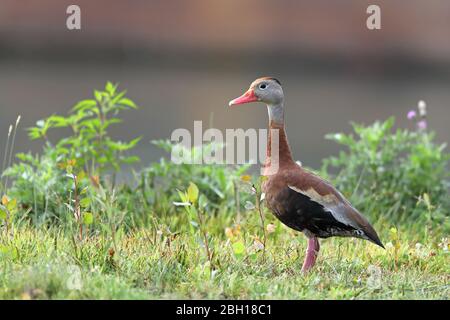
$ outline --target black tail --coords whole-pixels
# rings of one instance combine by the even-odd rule
[[[383,244],[376,233],[374,229],[373,232],[370,234],[366,232],[365,233],[366,237],[367,235],[367,240],[368,240],[377,245],[385,249],[384,245]]]

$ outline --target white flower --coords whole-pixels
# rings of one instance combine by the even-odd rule
[[[426,102],[422,100],[421,99],[418,103],[418,107],[420,116],[426,116]]]
[[[316,285],[320,284],[321,280],[320,276],[316,276],[316,277],[312,279],[311,283],[312,285]]]
[[[260,201],[263,201],[265,198],[265,193],[261,193]]]
[[[415,247],[415,251],[414,252],[415,256],[421,259],[425,259],[428,255],[428,251],[427,248],[420,243],[416,243]]]
[[[98,273],[102,270],[101,269],[99,265],[96,265],[92,268],[91,268],[90,272],[93,273]]]
[[[442,238],[440,243],[438,244],[439,248],[441,248],[444,252],[448,252],[449,246],[449,239],[447,238]]]
[[[269,234],[275,232],[276,228],[277,227],[273,224],[271,223],[267,225],[266,228],[266,229]]]
[[[256,251],[260,251],[264,249],[264,244],[262,242],[257,239],[255,239],[253,243],[252,248]]]

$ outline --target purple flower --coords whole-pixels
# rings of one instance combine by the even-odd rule
[[[416,111],[412,110],[408,112],[407,117],[409,120],[413,120],[417,115]]]
[[[417,121],[417,126],[419,130],[425,130],[427,128],[427,124],[426,120],[422,120],[418,122]]]

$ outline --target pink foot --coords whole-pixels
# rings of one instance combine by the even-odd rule
[[[306,273],[307,272],[314,266],[320,247],[318,239],[314,237],[310,237],[312,238],[308,238],[308,245],[305,258],[302,269],[302,272]]]

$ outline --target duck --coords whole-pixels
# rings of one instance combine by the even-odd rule
[[[281,223],[292,229],[303,233],[307,239],[307,248],[301,271],[305,273],[311,270],[315,265],[320,248],[319,239],[333,237],[352,237],[367,240],[383,248],[384,247],[376,231],[365,217],[329,182],[301,166],[293,157],[286,133],[285,122],[284,92],[280,81],[273,77],[261,77],[252,82],[248,90],[242,95],[230,101],[229,107],[255,102],[263,103],[267,106],[269,121],[268,139],[266,150],[266,158],[261,173],[264,177],[261,188],[264,195],[264,200],[267,207]]]

